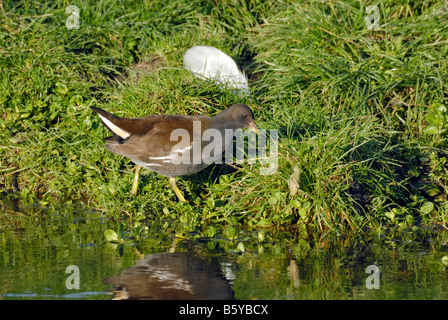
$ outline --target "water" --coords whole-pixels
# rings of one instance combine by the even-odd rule
[[[105,240],[104,231],[111,228],[116,230],[118,225],[93,212],[77,211],[63,208],[59,211],[21,212],[6,211],[0,213],[0,299],[7,300],[35,299],[40,300],[62,299],[69,300],[152,299],[276,299],[285,300],[308,299],[431,299],[448,299],[448,254],[446,233],[410,237],[406,240],[376,237],[366,239],[356,235],[341,237],[330,236],[309,244],[297,240],[286,231],[265,230],[265,240],[259,243],[247,242],[254,230],[249,230],[234,242],[221,238],[188,240],[163,234],[159,226],[150,226],[149,237],[137,239],[126,239],[121,243],[111,243]],[[238,251],[238,242],[245,244],[245,252]]]

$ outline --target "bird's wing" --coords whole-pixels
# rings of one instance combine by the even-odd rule
[[[132,135],[127,139],[120,143],[114,139],[108,138],[107,143],[105,147],[112,152],[129,158],[133,161],[146,167],[155,166],[165,162],[171,161],[175,155],[181,154],[190,150],[193,139],[193,126],[194,120],[198,121],[201,117],[169,116],[157,117],[151,125],[151,129],[143,135]]]

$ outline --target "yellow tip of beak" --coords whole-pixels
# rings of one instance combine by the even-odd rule
[[[259,131],[255,123],[256,122],[251,122],[249,125],[249,129],[250,129],[258,135],[259,133]]]

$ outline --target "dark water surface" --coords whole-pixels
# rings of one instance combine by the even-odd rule
[[[378,237],[369,239],[331,236],[307,247],[290,237],[285,241],[269,235],[270,231],[264,231],[265,239],[255,246],[246,244],[245,252],[238,251],[237,241],[244,244],[249,237],[242,236],[234,242],[221,238],[188,240],[167,235],[158,226],[150,230],[147,237],[136,239],[126,239],[121,243],[111,243],[105,240],[104,232],[108,229],[116,229],[118,225],[97,214],[83,211],[63,210],[59,212],[15,212],[6,209],[0,215],[0,300],[35,299],[281,299],[448,299],[448,252],[446,235],[425,236],[423,240],[395,240]]]

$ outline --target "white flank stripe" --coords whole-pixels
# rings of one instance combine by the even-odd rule
[[[104,117],[100,115],[99,116],[108,128],[121,138],[124,139],[128,138],[131,134],[115,125],[110,121]]]
[[[183,153],[191,149],[192,147],[192,145],[191,145],[187,146],[188,147],[177,149],[171,151],[173,152],[178,152]]]
[[[160,157],[147,157],[151,160],[171,160],[174,158],[171,156],[164,156]]]
[[[149,163],[145,163],[145,166],[149,167],[150,166],[162,166],[159,164]]]

